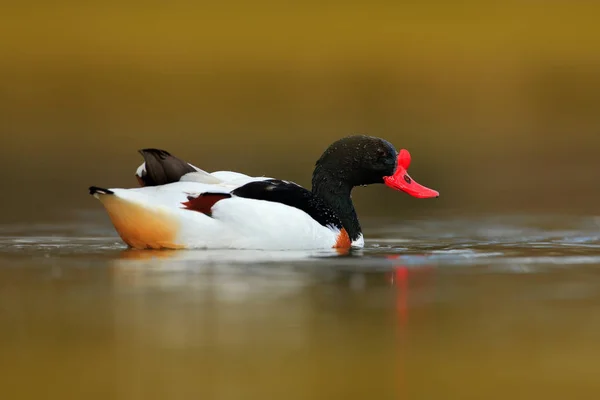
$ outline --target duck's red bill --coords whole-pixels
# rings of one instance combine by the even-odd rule
[[[411,161],[410,153],[407,150],[403,149],[398,154],[396,171],[393,175],[384,177],[385,184],[389,187],[396,190],[402,191],[416,198],[428,198],[439,197],[439,192],[421,185],[415,181],[409,176],[407,171]]]

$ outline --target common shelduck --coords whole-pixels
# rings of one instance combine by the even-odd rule
[[[141,249],[216,249],[220,248],[278,250],[292,250],[363,247],[364,241],[361,228],[351,197],[351,191],[355,186],[382,183],[393,189],[405,192],[417,198],[439,197],[438,192],[418,184],[407,173],[411,158],[407,150],[396,151],[392,144],[381,138],[362,135],[344,137],[330,145],[316,163],[312,178],[312,192],[292,182],[264,177],[254,177],[230,171],[206,172],[162,150],[154,149],[139,150],[145,161],[135,172],[141,188],[119,189],[105,189],[93,186],[89,188],[90,193],[103,203],[117,232],[125,243],[131,247]]]

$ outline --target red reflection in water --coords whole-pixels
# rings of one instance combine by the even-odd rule
[[[409,296],[410,290],[409,279],[423,276],[424,273],[428,277],[434,273],[434,267],[430,265],[411,269],[400,263],[393,267],[393,272],[386,276],[392,285],[396,287],[396,312],[398,325],[397,334],[397,340],[398,362],[397,367],[398,373],[397,377],[398,399],[407,398],[407,383],[405,377],[406,374],[404,362],[408,345],[408,336],[407,332],[409,312]],[[401,256],[397,255],[393,256],[386,257],[391,260],[400,260]],[[429,279],[425,279],[425,283],[428,284]]]

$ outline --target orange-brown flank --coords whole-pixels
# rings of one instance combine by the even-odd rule
[[[347,232],[344,228],[342,228],[337,238],[334,248],[340,248],[347,249],[351,247],[351,241]]]
[[[116,230],[124,242],[133,248],[142,249],[177,249],[185,247],[175,243],[178,227],[178,223],[166,214],[159,212],[150,210],[112,195],[101,195],[99,197],[106,209]]]

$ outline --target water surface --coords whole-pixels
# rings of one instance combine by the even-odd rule
[[[138,251],[125,249],[102,212],[81,212],[60,224],[3,225],[0,232],[0,388],[1,398],[176,399],[528,399],[597,398],[600,348],[600,217],[561,215],[418,219],[405,221],[363,220],[367,240],[365,249],[341,256],[334,252],[196,251]]]

